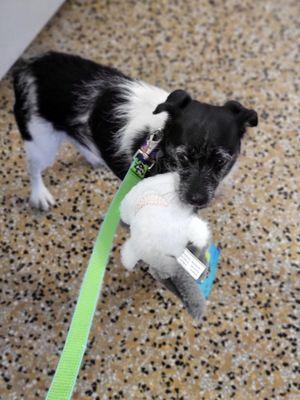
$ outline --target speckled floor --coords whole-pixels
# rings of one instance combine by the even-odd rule
[[[213,399],[300,399],[297,353],[297,337],[299,333],[297,306],[297,270],[299,266],[299,211],[297,207],[299,184],[299,96],[299,4],[298,0],[234,1],[93,1],[75,0],[67,2],[26,52],[32,54],[51,49],[73,52],[120,68],[126,73],[169,89],[184,88],[200,99],[216,103],[235,98],[256,109],[260,117],[260,125],[246,136],[234,186],[202,213],[212,222],[216,240],[223,248],[220,270],[212,295],[206,318],[200,326],[195,324],[176,298],[140,269],[130,275],[120,266],[118,245],[114,249],[91,333],[91,338],[73,399],[182,399],[186,400]],[[0,102],[1,268],[1,309],[0,346],[1,368],[0,399],[43,399],[57,363],[82,278],[97,230],[118,183],[108,171],[91,169],[71,147],[63,148],[64,154],[46,174],[46,182],[58,201],[55,209],[46,213],[34,211],[27,204],[29,189],[23,147],[12,115],[13,97],[9,76],[0,83]],[[120,229],[116,243],[123,241],[125,232]]]

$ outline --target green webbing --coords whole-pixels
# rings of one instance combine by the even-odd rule
[[[145,164],[141,166],[139,160],[135,159],[134,160],[121,185],[114,197],[103,222],[96,240],[81,287],[80,292],[67,337],[65,343],[56,371],[47,395],[46,400],[67,400],[71,398],[87,343],[88,338],[99,295],[100,293],[106,266],[108,262],[115,233],[119,223],[120,215],[119,210],[120,204],[125,196],[131,189],[135,185],[142,179],[148,168]]]

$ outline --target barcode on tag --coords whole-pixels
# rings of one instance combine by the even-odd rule
[[[206,269],[208,267],[203,263],[196,257],[187,249],[185,249],[181,256],[177,258],[177,260],[182,267],[196,280],[200,278],[200,277]]]

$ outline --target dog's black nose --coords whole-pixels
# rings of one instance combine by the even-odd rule
[[[197,207],[204,207],[208,202],[208,196],[204,193],[194,193],[190,196],[189,197],[189,203]]]

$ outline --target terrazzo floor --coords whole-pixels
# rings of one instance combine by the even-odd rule
[[[203,323],[196,325],[175,297],[140,269],[132,273],[126,273],[119,260],[119,244],[124,240],[125,231],[120,228],[108,269],[74,399],[166,399],[170,400],[255,399],[300,399],[299,366],[297,342],[299,338],[299,291],[297,308],[297,289],[299,285],[299,184],[299,76],[300,6],[297,0],[229,1],[96,1],[72,0],[66,2],[25,53],[34,54],[51,49],[76,53],[119,68],[128,74],[168,89],[185,88],[200,100],[220,104],[232,97],[257,110],[260,118],[259,128],[249,131],[244,140],[238,169],[233,186],[202,213],[212,224],[215,240],[223,249],[219,273]],[[68,327],[82,278],[97,230],[119,182],[105,169],[93,170],[72,147],[65,146],[56,163],[45,173],[45,182],[58,201],[50,212],[38,212],[28,207],[29,185],[23,148],[12,113],[13,99],[10,74],[0,84],[0,125],[1,255],[0,399],[43,399],[51,380]]]

